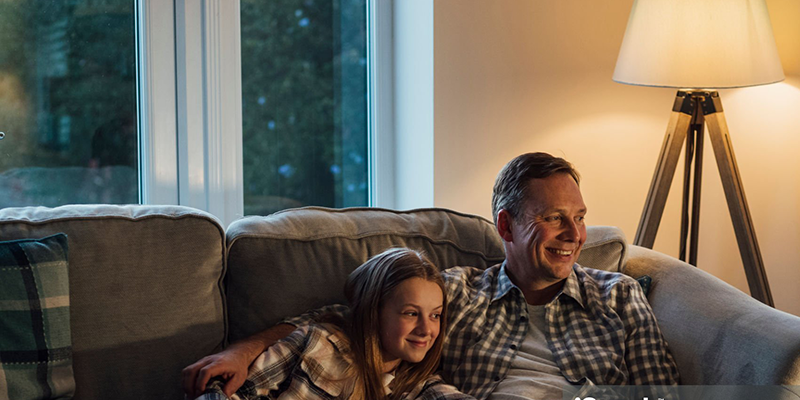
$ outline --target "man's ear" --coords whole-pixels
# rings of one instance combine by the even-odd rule
[[[496,228],[498,233],[505,242],[513,242],[513,238],[512,229],[513,218],[507,210],[501,209],[498,213],[497,217]]]

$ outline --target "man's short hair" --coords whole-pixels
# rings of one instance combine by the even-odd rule
[[[523,207],[523,203],[527,197],[527,191],[531,180],[546,178],[557,173],[568,173],[579,185],[580,177],[573,165],[564,159],[541,152],[523,154],[508,162],[499,173],[495,182],[492,199],[492,209],[494,221],[496,224],[499,211],[503,209],[507,210],[512,217],[517,220]]]

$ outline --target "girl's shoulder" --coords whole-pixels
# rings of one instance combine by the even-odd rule
[[[345,332],[337,325],[326,323],[314,323],[297,329],[304,329],[304,335],[307,339],[308,347],[316,348],[320,351],[342,354],[350,354],[350,341]]]
[[[319,323],[307,326],[309,344],[301,358],[300,367],[308,377],[311,383],[337,399],[351,384],[353,360],[350,351],[349,342],[340,328],[334,325]]]

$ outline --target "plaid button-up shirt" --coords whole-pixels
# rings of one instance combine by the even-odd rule
[[[570,382],[577,385],[672,385],[678,383],[678,371],[650,307],[637,281],[623,274],[584,268],[575,264],[560,293],[545,306],[548,344],[563,375]],[[478,398],[487,398],[508,372],[519,346],[527,335],[528,317],[526,302],[521,290],[511,282],[503,264],[483,270],[469,267],[456,267],[444,271],[449,298],[447,339],[441,365],[444,378],[461,390]]]

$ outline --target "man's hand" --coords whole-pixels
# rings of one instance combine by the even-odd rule
[[[182,373],[183,388],[189,398],[194,399],[203,393],[210,379],[216,376],[222,377],[225,382],[223,389],[224,394],[229,397],[242,386],[247,377],[249,366],[257,357],[271,345],[287,336],[296,328],[292,325],[279,324],[239,342],[235,343],[219,353],[208,356],[185,368]]]
[[[224,394],[229,397],[243,384],[247,376],[249,365],[253,359],[248,358],[246,354],[242,354],[233,348],[229,348],[221,352],[205,357],[193,364],[183,369],[182,373],[184,390],[187,394],[189,398],[193,399],[202,394],[205,389],[207,384],[212,377],[218,376],[222,377],[225,382],[223,389]]]

